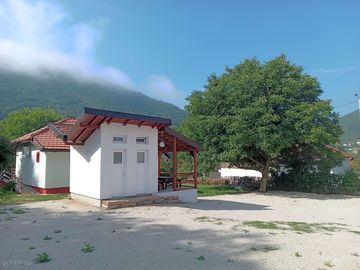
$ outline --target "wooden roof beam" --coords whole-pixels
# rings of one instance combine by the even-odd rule
[[[113,118],[114,117],[110,117],[106,120],[107,124],[110,124]]]

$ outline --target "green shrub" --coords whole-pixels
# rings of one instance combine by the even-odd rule
[[[8,191],[12,191],[14,190],[16,186],[16,182],[14,181],[9,181],[8,183],[7,181],[3,187],[4,190]]]
[[[355,172],[351,171],[348,172],[343,175],[336,175],[332,174],[322,171],[312,171],[307,169],[309,168],[305,168],[302,170],[292,170],[288,173],[274,174],[272,180],[272,189],[277,190],[295,191],[304,192],[316,193],[323,194],[352,194],[356,193],[359,189],[360,185],[360,178]]]
[[[10,198],[13,193],[13,192],[3,189],[5,188],[0,188],[0,201],[4,201]]]
[[[359,191],[360,185],[360,178],[358,174],[357,175],[354,171],[350,171],[343,175],[342,178],[342,186],[341,184],[343,194],[353,194]]]

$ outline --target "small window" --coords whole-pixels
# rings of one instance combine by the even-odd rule
[[[148,138],[146,137],[136,137],[136,143],[139,144],[147,144],[148,142]]]
[[[145,163],[145,152],[137,152],[137,163]]]
[[[113,137],[113,143],[126,143],[126,136],[116,136],[118,137]]]
[[[40,152],[36,152],[36,163],[39,163],[40,161]]]
[[[122,164],[122,152],[114,152],[113,155],[113,164]]]
[[[26,155],[30,155],[30,147],[26,146],[24,147],[23,148],[23,152],[22,150],[23,155],[28,156]]]

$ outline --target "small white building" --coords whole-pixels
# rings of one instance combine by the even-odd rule
[[[164,196],[176,195],[182,202],[197,202],[197,156],[200,146],[194,142],[170,128],[171,119],[90,108],[84,108],[84,113],[77,119],[67,118],[21,137],[13,141],[16,147],[16,176],[24,179],[24,184],[32,187],[40,193],[71,193],[73,198],[83,199],[100,206],[102,200],[153,194]],[[192,172],[177,172],[176,160],[178,151],[188,152],[193,156],[194,164]],[[173,161],[173,172],[167,172],[167,176],[161,175],[160,161],[163,155],[171,156]]]
[[[72,118],[67,118],[25,135],[14,140],[16,155],[16,168],[15,173],[17,177],[23,179],[24,184],[31,187],[40,193],[44,194],[57,193],[69,193],[70,169],[70,146],[64,142],[63,133],[68,132],[77,119]]]
[[[195,202],[197,198],[197,159],[198,145],[182,135],[169,128],[171,119],[88,108],[84,108],[84,114],[79,118],[67,136],[67,142],[70,146],[70,191],[73,198],[85,199],[99,206],[101,200],[149,194],[166,195],[176,195],[184,202]],[[171,175],[171,189],[166,185],[160,185],[160,159],[166,152],[172,152],[174,164],[174,169]],[[186,179],[180,178],[184,175],[176,171],[176,154],[179,151],[191,152],[194,157],[194,171],[186,174]]]

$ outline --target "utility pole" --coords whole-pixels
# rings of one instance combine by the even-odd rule
[[[360,98],[359,94],[353,94],[357,97],[358,101],[358,105],[359,115],[359,119],[360,117]]]

